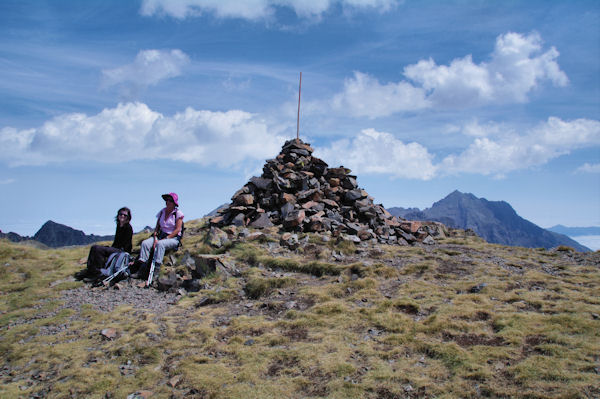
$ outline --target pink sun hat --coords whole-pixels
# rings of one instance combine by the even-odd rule
[[[178,201],[178,196],[176,193],[172,192],[171,193],[165,194],[162,195],[162,197],[165,201],[168,199],[172,199],[176,206],[179,206]]]

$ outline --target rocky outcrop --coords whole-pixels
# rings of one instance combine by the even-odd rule
[[[372,197],[357,184],[357,176],[351,174],[350,170],[342,166],[331,168],[322,160],[312,155],[314,149],[300,140],[290,140],[285,143],[280,154],[275,158],[266,161],[261,177],[254,177],[232,196],[230,204],[219,209],[216,216],[210,219],[211,225],[221,227],[228,225],[262,228],[281,225],[285,231],[322,233],[358,242],[371,240],[387,244],[411,244],[416,242],[433,243],[431,236],[444,234],[445,228],[439,223],[420,224],[416,229],[414,223],[404,223],[392,215],[380,204],[375,204]]]

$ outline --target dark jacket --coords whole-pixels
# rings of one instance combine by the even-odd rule
[[[131,252],[132,248],[132,240],[133,230],[131,225],[128,223],[121,227],[117,223],[117,226],[114,241],[111,246],[122,250],[126,252]]]

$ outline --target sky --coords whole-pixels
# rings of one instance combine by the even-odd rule
[[[156,214],[164,205],[160,194],[176,191],[186,220],[199,218],[226,202],[252,175],[260,175],[264,161],[277,155],[285,141],[296,137],[299,76],[302,71],[300,138],[314,147],[314,154],[332,166],[344,165],[358,176],[358,184],[385,207],[426,208],[455,190],[493,201],[508,201],[519,215],[541,226],[600,226],[600,1],[268,0],[145,0],[131,1],[3,0],[0,4],[0,191],[4,204],[0,209],[0,230],[31,236],[49,219],[92,234],[113,234],[116,210],[124,205],[132,209],[134,231],[155,223]]]

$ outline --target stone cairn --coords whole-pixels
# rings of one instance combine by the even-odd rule
[[[261,177],[253,177],[231,197],[232,203],[218,210],[216,216],[209,219],[212,226],[221,227],[230,225],[263,228],[279,225],[287,232],[311,232],[329,235],[356,242],[369,241],[387,244],[399,244],[406,245],[421,242],[428,244],[434,244],[432,235],[436,236],[443,232],[443,226],[435,223],[412,222],[400,220],[392,215],[380,204],[374,204],[371,196],[357,185],[357,177],[350,174],[350,170],[343,167],[331,168],[322,160],[312,155],[314,149],[296,138],[285,143],[280,154],[274,159],[266,160]]]

